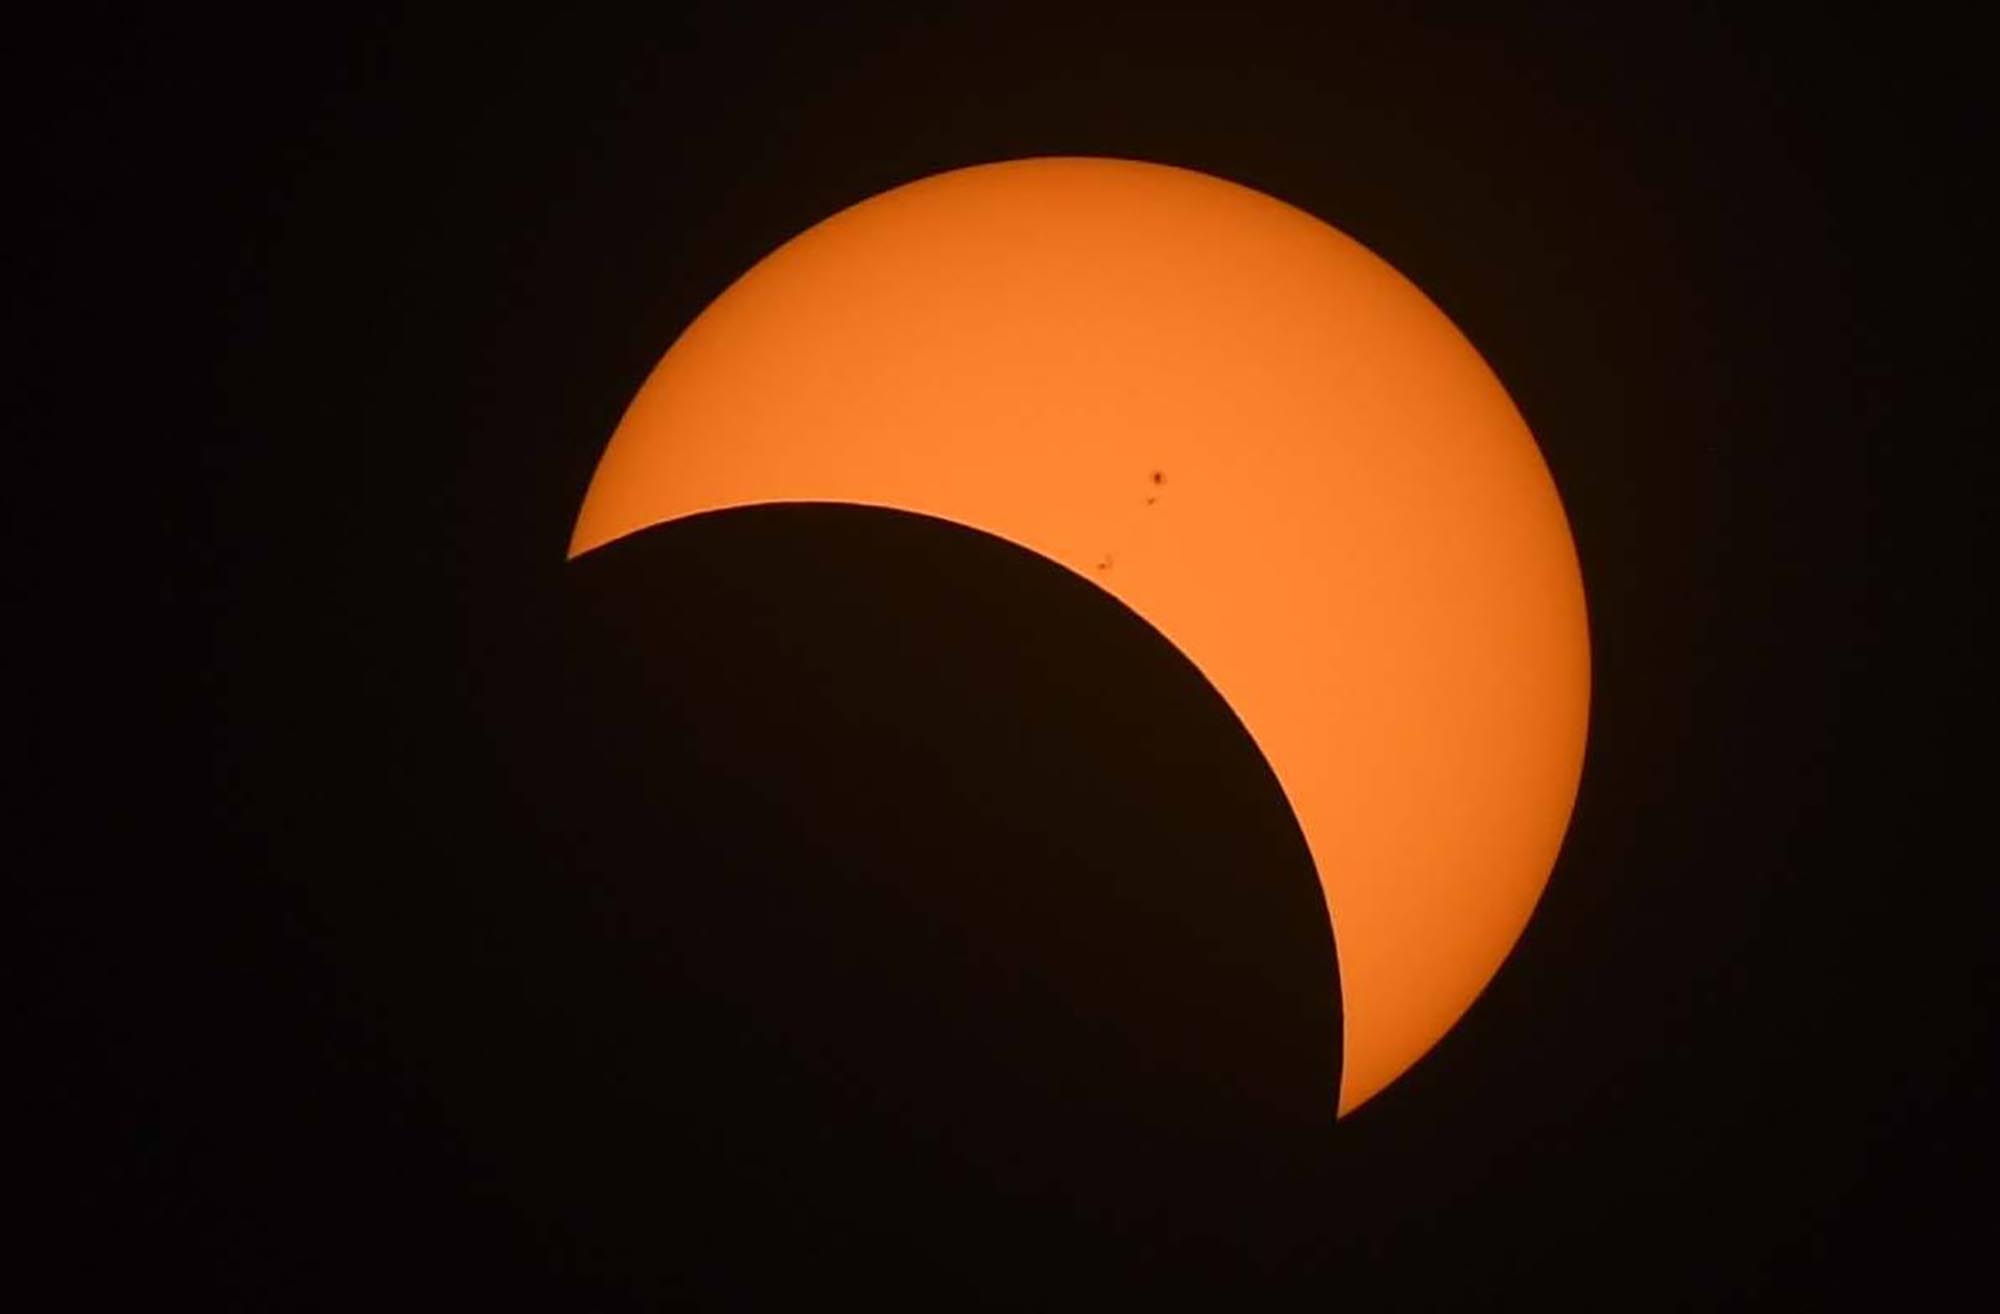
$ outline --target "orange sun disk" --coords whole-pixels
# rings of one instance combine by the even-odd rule
[[[1045,157],[955,170],[894,189],[833,215],[760,261],[690,324],[633,400],[596,470],[573,534],[571,557],[650,525],[708,510],[792,500],[877,505],[941,517],[1011,540],[1093,580],[1155,626],[1205,674],[1251,732],[1284,788],[1319,872],[1338,948],[1344,1020],[1341,1114],[1378,1093],[1435,1044],[1489,981],[1524,928],[1556,859],[1577,789],[1587,726],[1590,661],[1580,569],[1556,489],[1526,424],[1474,348],[1411,282],[1337,229],[1266,195],[1186,169],[1119,160]]]

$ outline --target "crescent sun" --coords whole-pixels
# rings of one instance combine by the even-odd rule
[[[1254,190],[1187,169],[1123,160],[1055,156],[972,166],[903,185],[839,212],[775,250],[730,286],[678,338],[632,401],[600,460],[573,531],[571,558],[656,523],[758,503],[837,501],[943,518],[1006,539],[1090,579],[1159,630],[1206,676],[1248,729],[1284,789],[1319,874],[1338,950],[1344,1036],[1337,1112],[1346,1114],[1393,1082],[1444,1035],[1497,971],[1533,912],[1559,850],[1579,785],[1588,720],[1589,646],[1580,566],[1554,482],[1522,417],[1479,353],[1423,293],[1381,259],[1321,220]]]

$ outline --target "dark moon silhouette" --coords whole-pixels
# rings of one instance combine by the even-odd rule
[[[644,1252],[663,1275],[734,1284],[780,1253],[869,1273],[1001,1271],[1030,1257],[1112,1275],[1220,1273],[1277,1255],[1334,1118],[1340,1029],[1338,977],[1327,914],[1306,846],[1272,773],[1223,700],[1167,641],[1102,590],[1021,548],[957,525],[896,511],[786,504],[713,513],[639,533],[565,566],[560,631],[518,635],[540,655],[517,664],[519,721],[496,728],[525,806],[541,819],[546,889],[505,896],[534,928],[519,1028],[441,1078],[490,1148],[518,1139],[524,1197],[553,1202],[577,1233]]]

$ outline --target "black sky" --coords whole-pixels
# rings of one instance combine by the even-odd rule
[[[1953,842],[1991,774],[1954,764],[1973,736],[1982,519],[1963,506],[1992,397],[1973,352],[1980,134],[1961,32],[1689,16],[1610,19],[1069,6],[871,18],[659,5],[640,20],[75,18],[23,87],[15,318],[22,354],[20,720],[21,864],[29,888],[33,1246],[83,1308],[135,1291],[225,1308],[639,1308],[767,1291],[934,1290],[952,1303],[1065,1302],[1080,1281],[1245,1284],[1358,1306],[1808,1307],[1935,1295],[1992,1243],[1990,858]],[[701,306],[774,245],[842,206],[940,168],[1045,153],[1113,154],[1195,167],[1265,190],[1337,224],[1413,278],[1474,341],[1522,407],[1563,493],[1586,575],[1596,669],[1591,742],[1576,818],[1542,907],[1508,965],[1448,1040],[1391,1091],[1330,1132],[1302,1110],[1335,1074],[1307,1038],[1338,1023],[1310,986],[1334,968],[1302,844],[1253,745],[1178,654],[1089,588],[1002,544],[914,518],[819,510],[708,517],[565,567],[568,528],[602,444],[648,369]]]

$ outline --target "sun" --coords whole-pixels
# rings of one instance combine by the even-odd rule
[[[653,524],[707,511],[772,502],[841,502],[930,514],[1005,538],[1093,580],[1155,626],[1202,671],[1244,722],[1280,780],[1318,869],[1338,948],[1344,1024],[1340,1113],[1378,1093],[1444,1036],[1507,957],[1545,886],[1576,798],[1588,722],[1589,644],[1580,568],[1556,487],[1522,415],[1473,346],[1411,281],[1329,224],[1262,193],[1188,169],[1125,160],[1061,157],[1008,161],[937,174],[868,199],[803,232],[742,275],[687,328],[633,399],[597,468],[573,532],[572,557]]]

